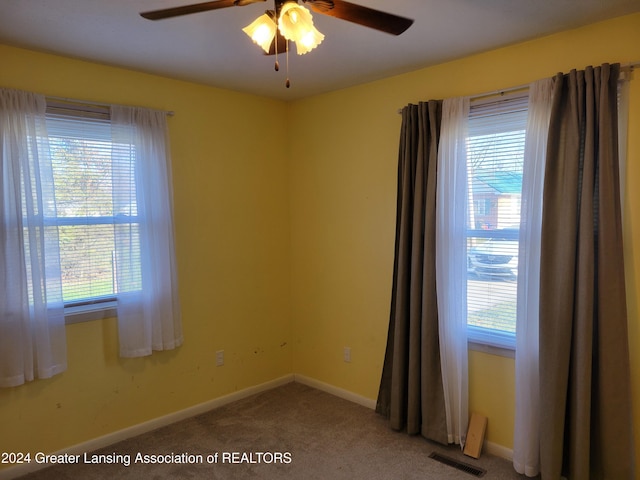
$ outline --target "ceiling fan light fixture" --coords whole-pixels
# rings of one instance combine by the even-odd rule
[[[267,53],[269,53],[270,47],[276,35],[277,26],[271,15],[267,12],[258,18],[248,26],[242,29],[252,40],[253,42],[257,44]]]
[[[319,45],[324,40],[324,35],[315,28],[311,12],[305,7],[298,5],[296,1],[285,2],[281,9],[278,21],[278,27],[282,35],[287,39],[295,42],[298,54],[303,54],[308,52]]]

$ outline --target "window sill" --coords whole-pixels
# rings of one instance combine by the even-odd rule
[[[82,305],[65,307],[65,324],[70,324],[79,323],[109,318],[116,317],[117,300],[111,300],[103,302],[87,305]]]
[[[511,333],[468,325],[468,349],[510,358],[515,358],[516,340],[515,335]]]
[[[498,346],[491,345],[475,342],[469,339],[468,345],[468,349],[471,350],[489,354],[509,358],[515,358],[515,349],[510,347]]]

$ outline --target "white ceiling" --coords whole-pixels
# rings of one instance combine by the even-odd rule
[[[318,48],[302,57],[290,52],[289,63],[290,89],[285,88],[285,56],[280,56],[280,72],[274,72],[274,57],[267,56],[240,30],[269,8],[273,8],[272,0],[242,7],[233,7],[158,21],[144,20],[137,13],[199,2],[188,0],[0,0],[0,43],[123,67],[279,99],[292,100],[386,77],[460,57],[618,16],[640,11],[640,0],[349,0],[361,5],[415,19],[414,24],[403,34],[397,37],[341,20],[313,13],[315,25],[327,37]]]

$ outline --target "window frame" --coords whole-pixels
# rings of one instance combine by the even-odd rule
[[[65,325],[117,317],[117,307],[118,303],[116,295],[110,295],[90,297],[73,301],[64,301],[64,307]],[[92,120],[101,121],[110,124],[111,119],[109,106],[79,102],[66,99],[55,99],[47,98],[46,116],[48,121],[56,117],[83,120]],[[58,226],[74,226],[107,225],[139,223],[137,215],[124,217],[119,215],[111,216],[81,217],[60,217],[52,218],[48,217],[44,218],[45,223]]]
[[[472,350],[490,353],[496,355],[514,358],[516,346],[516,332],[512,333],[506,331],[471,325],[467,322],[468,347]],[[472,120],[474,108],[487,108],[487,105],[493,104],[497,106],[495,114],[508,114],[520,110],[528,111],[528,87],[523,87],[514,90],[505,95],[502,91],[495,94],[490,94],[471,100],[471,108],[468,119]],[[504,230],[498,229],[485,230],[474,228],[467,228],[465,238],[496,238],[520,241],[519,236],[520,230],[519,225],[517,229]],[[514,102],[514,108],[503,109],[502,105],[508,105],[509,102]],[[521,106],[517,106],[518,101],[522,102]],[[474,206],[468,204],[469,208]]]

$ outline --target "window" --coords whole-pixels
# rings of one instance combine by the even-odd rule
[[[468,208],[467,226],[467,319],[470,340],[500,347],[515,347],[520,210],[528,97],[521,95],[514,98],[472,103],[469,116],[467,146]]]
[[[174,251],[172,172],[168,135],[167,112],[145,108],[116,105],[99,108],[64,102],[49,103],[41,94],[0,88],[0,127],[3,147],[0,154],[5,175],[0,202],[3,206],[0,263],[6,291],[0,304],[0,337],[12,347],[3,349],[1,385],[18,385],[36,377],[47,378],[66,369],[64,323],[102,317],[117,310],[119,349],[121,357],[139,357],[180,346],[183,340],[177,282],[177,266]],[[84,309],[81,320],[73,309]]]
[[[58,225],[63,299],[67,313],[112,307],[118,290],[118,271],[116,259],[116,243],[119,230],[125,229],[134,242],[128,265],[135,270],[133,282],[128,282],[128,289],[140,289],[139,228],[137,214],[134,169],[129,155],[118,155],[123,148],[113,143],[108,109],[89,107],[80,111],[73,107],[50,105],[47,110],[47,127],[55,190],[57,218],[47,220]]]

